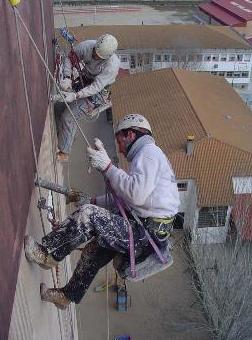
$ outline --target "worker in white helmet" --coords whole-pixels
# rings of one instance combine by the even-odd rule
[[[142,262],[154,251],[148,240],[145,231],[147,229],[153,240],[160,249],[167,246],[173,220],[180,204],[177,186],[171,165],[164,153],[155,143],[150,125],[146,118],[138,114],[128,114],[120,121],[115,132],[119,150],[127,159],[130,165],[128,172],[114,166],[101,141],[95,138],[95,148],[88,147],[87,151],[89,156],[92,167],[102,172],[119,198],[127,207],[127,213],[133,225],[134,244],[136,263]],[[82,243],[89,241],[82,252],[81,257],[70,281],[63,288],[48,288],[42,284],[41,295],[42,300],[54,303],[57,307],[65,308],[72,302],[79,303],[99,270],[119,254],[124,258],[124,263],[128,263],[130,245],[127,222],[119,213],[114,211],[113,201],[110,211],[105,203],[105,196],[100,196],[83,205],[63,222],[58,229],[51,232],[42,239],[42,244],[35,242],[30,236],[26,237],[25,250],[27,258],[44,267],[50,268],[54,266]]]
[[[118,57],[115,53],[117,49],[118,45],[117,39],[113,36],[109,34],[104,34],[96,40],[87,40],[80,43],[74,48],[75,54],[79,60],[79,63],[82,68],[81,72],[81,76],[74,80],[73,75],[73,68],[71,56],[65,59],[63,73],[64,79],[61,81],[60,86],[63,92],[66,102],[71,103],[70,107],[77,120],[86,115],[89,119],[111,107],[110,92],[110,86],[115,80],[119,70],[120,62]],[[67,108],[58,118],[57,122],[58,134],[58,159],[66,162],[73,142],[77,127]],[[62,97],[57,95],[58,101],[62,101]]]

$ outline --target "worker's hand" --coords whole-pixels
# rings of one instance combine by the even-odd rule
[[[97,169],[98,170],[103,171],[103,172],[108,170],[108,169],[112,163],[106,151],[102,142],[97,138],[96,137],[94,141],[95,147],[96,148],[89,147],[88,146],[87,151],[91,166]]]
[[[59,85],[60,85],[60,88],[64,91],[68,92],[72,92],[72,80],[68,78],[66,78],[62,80]]]
[[[76,94],[75,92],[61,92],[64,94],[65,100],[67,103],[70,103],[76,100],[77,99]]]
[[[51,96],[51,100],[54,102],[65,102],[70,103],[77,99],[76,97],[76,93],[72,92],[67,92],[61,91],[61,94],[59,93],[55,95],[53,95]]]

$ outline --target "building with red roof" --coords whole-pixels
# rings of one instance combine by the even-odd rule
[[[223,25],[235,27],[245,27],[250,25],[250,21],[252,25],[252,0],[212,0],[211,2],[205,3],[199,5],[199,9],[207,15],[209,16],[210,22],[213,18],[213,20]]]

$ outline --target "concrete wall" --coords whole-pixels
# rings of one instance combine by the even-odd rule
[[[53,305],[49,303],[41,303],[39,289],[41,281],[45,283],[50,287],[53,287],[55,281],[57,286],[63,286],[66,281],[71,275],[71,270],[69,258],[58,266],[57,275],[56,270],[50,271],[44,270],[35,264],[29,263],[26,259],[22,250],[15,297],[8,340],[33,340],[58,339],[63,340],[78,339],[78,334],[75,315],[75,305],[73,304],[65,311],[60,311]],[[50,106],[47,116],[41,145],[39,161],[39,176],[55,182],[62,183],[63,179],[62,168],[61,164],[55,162],[56,138],[53,114]],[[33,189],[26,226],[26,234],[30,234],[39,242],[43,235],[43,231],[39,211],[37,204],[39,197],[38,188],[34,187]],[[56,215],[61,221],[65,215],[65,198],[61,195],[53,194],[53,199]],[[43,220],[45,224],[46,233],[51,230],[51,224],[47,221],[45,213],[43,213]],[[48,200],[49,190],[42,189],[42,196]]]

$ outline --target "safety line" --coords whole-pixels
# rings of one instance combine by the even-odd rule
[[[21,66],[23,83],[27,110],[28,117],[29,127],[32,143],[33,154],[35,163],[37,179],[38,183],[38,189],[40,198],[41,200],[42,196],[40,184],[40,177],[39,173],[37,155],[34,138],[32,125],[32,121],[30,107],[30,103],[28,95],[27,85],[25,71],[24,64],[23,55],[20,37],[19,26],[17,20],[16,12],[14,11],[15,20],[17,35],[18,41],[18,45],[20,57]],[[44,234],[46,233],[45,230],[45,225],[43,219],[41,208],[39,208],[41,221],[42,226]]]
[[[49,74],[51,79],[55,85],[57,90],[59,93],[65,104],[78,128],[80,132],[82,137],[88,146],[90,146],[90,144],[87,138],[81,128],[69,105],[66,101],[64,96],[61,91],[60,88],[56,82],[53,75],[52,74],[44,59],[39,50],[33,38],[32,37],[30,32],[22,18],[17,8],[15,7],[13,8],[18,17],[26,31],[36,51],[42,62]]]
[[[108,269],[108,265],[106,265],[106,307],[107,323],[107,340],[110,340],[110,321],[109,304],[109,278]]]
[[[40,198],[41,200],[42,196],[40,184],[40,178],[38,165],[38,161],[33,131],[31,114],[29,96],[28,98],[27,82],[25,72],[24,64],[22,47],[20,37],[19,25],[17,21],[17,13],[15,10],[16,8],[14,7],[14,13],[17,35],[18,41],[18,45],[20,57],[21,66],[23,83],[27,109],[29,125],[29,127],[32,143],[33,154],[35,163],[36,171],[37,176],[38,188]],[[59,324],[61,340],[63,340],[62,324],[61,323],[60,312],[61,311],[57,310]],[[40,217],[44,236],[45,234],[46,236],[45,225],[43,219],[42,211],[39,207]],[[51,272],[52,276],[53,284],[56,289],[57,286],[57,279],[55,279],[53,268],[51,268]]]
[[[45,60],[48,66],[48,56],[47,39],[46,29],[45,20],[44,5],[43,1],[45,0],[40,0],[41,9],[42,25],[42,30],[43,44],[44,48]],[[47,92],[48,97],[48,101],[50,97],[50,81],[49,76],[47,71],[46,74],[47,87],[48,93]]]

